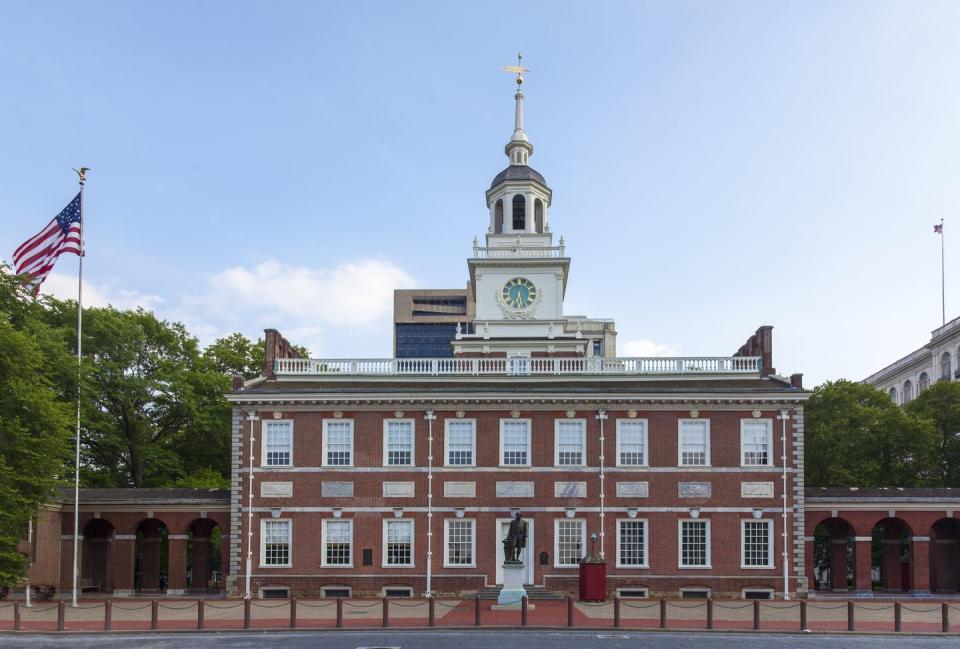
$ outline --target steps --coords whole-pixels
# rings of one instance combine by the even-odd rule
[[[546,590],[543,586],[525,585],[527,596],[529,601],[540,600],[565,600],[565,596],[552,591]],[[497,600],[502,587],[501,585],[487,587],[477,593],[481,600]]]

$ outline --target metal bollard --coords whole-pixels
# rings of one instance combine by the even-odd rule
[[[759,600],[753,600],[753,630],[760,630],[760,604]]]
[[[205,600],[201,599],[198,599],[197,604],[197,630],[204,630],[205,620]]]
[[[389,601],[387,597],[382,597],[382,626],[385,628],[389,627]]]
[[[943,602],[941,606],[942,630],[943,633],[949,633],[950,629],[949,610],[949,606],[947,602]]]
[[[621,624],[621,601],[619,596],[615,596],[613,603],[613,617],[614,619],[613,624],[615,628],[620,628]]]
[[[707,598],[707,609],[706,613],[707,617],[707,629],[709,630],[713,629],[713,618],[714,614],[713,607],[713,602],[712,598]]]
[[[58,604],[58,610],[57,631],[64,631],[65,627],[65,603],[62,599]]]
[[[667,603],[665,598],[660,598],[660,629],[667,629]]]
[[[248,630],[251,626],[251,599],[244,599],[243,624],[243,628]]]
[[[435,601],[432,596],[428,598],[428,626],[431,627],[435,626]]]
[[[894,614],[895,618],[894,623],[896,633],[897,632],[901,632],[902,628],[901,619],[901,604],[898,600],[894,605]]]
[[[854,604],[852,600],[848,600],[847,605],[847,621],[848,631],[855,631],[855,623]]]
[[[342,598],[338,597],[336,601],[336,628],[343,628],[343,602]]]
[[[158,615],[159,608],[159,604],[158,600],[151,600],[151,620],[150,627],[152,631],[158,629],[159,622]]]
[[[528,599],[526,595],[524,595],[521,600],[521,626],[527,626],[528,620]]]
[[[19,605],[19,601],[14,601],[13,605],[14,623],[14,631],[21,631],[21,614]]]
[[[103,627],[106,632],[112,630],[112,600],[106,600],[104,607],[104,620]]]
[[[289,602],[290,610],[290,619],[289,628],[295,629],[297,625],[297,600],[295,597],[291,597]]]
[[[807,599],[800,599],[800,631],[807,631]]]
[[[479,595],[475,595],[475,626],[481,626],[481,602]]]
[[[574,602],[572,597],[568,595],[567,600],[567,627],[573,627],[574,623]]]

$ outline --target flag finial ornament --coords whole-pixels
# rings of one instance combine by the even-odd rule
[[[91,170],[90,168],[81,166],[78,170],[77,168],[72,169],[78,174],[79,182],[82,186],[86,181],[86,172]]]

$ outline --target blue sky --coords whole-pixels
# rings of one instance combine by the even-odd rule
[[[512,130],[512,78],[500,70],[522,48],[527,66],[527,131],[536,149],[531,161],[554,189],[551,229],[565,236],[573,260],[566,312],[616,318],[621,353],[731,354],[759,324],[775,325],[775,364],[781,373],[806,372],[808,385],[839,377],[861,378],[924,343],[940,321],[939,243],[931,224],[946,219],[948,319],[960,311],[960,2],[730,2],[450,3],[396,2],[14,3],[6,5],[0,33],[0,259],[69,201],[76,187],[70,167],[92,167],[86,198],[86,277],[93,302],[148,306],[165,318],[182,320],[205,342],[236,329],[252,336],[275,326],[320,356],[389,356],[391,292],[395,286],[456,287],[464,285],[471,241],[488,225],[483,192],[506,162],[502,149]],[[64,257],[46,289],[70,296],[77,260]]]

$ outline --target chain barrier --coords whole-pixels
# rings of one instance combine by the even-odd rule
[[[808,603],[808,608],[823,610],[845,610],[847,607],[846,603],[841,604],[838,606],[827,606],[817,605],[812,603]]]
[[[788,604],[767,604],[760,602],[761,607],[770,609],[789,610],[800,606],[800,602],[795,602]]]
[[[904,610],[916,613],[930,613],[935,612],[940,613],[940,607],[938,607],[927,609],[914,609],[907,606],[901,603],[901,608]]]
[[[210,608],[220,610],[227,610],[243,606],[245,602],[241,601],[237,602],[237,603],[225,606],[217,606],[211,603],[207,602],[205,605],[206,608]]]
[[[115,610],[132,611],[137,611],[146,609],[151,607],[153,603],[148,603],[144,605],[136,607],[126,607],[115,604],[112,605]]]
[[[878,607],[873,607],[861,604],[854,602],[853,607],[856,609],[874,611],[878,611],[891,610],[895,608],[895,604],[876,606]]]
[[[325,603],[317,604],[311,604],[304,601],[297,600],[297,606],[303,606],[309,608],[325,608],[336,605],[336,601],[330,601]]]
[[[948,603],[948,609],[952,610],[956,610],[960,611],[960,606],[956,606]]]
[[[14,606],[14,604],[13,602],[9,602],[9,603],[1,605],[0,606],[0,610]]]
[[[167,610],[180,611],[194,609],[197,607],[194,603],[190,603],[186,606],[170,606],[160,603],[159,602],[158,607]]]
[[[659,600],[652,603],[643,605],[633,604],[623,600],[621,600],[621,606],[625,606],[629,608],[640,609],[644,609],[659,606]]]
[[[87,610],[98,609],[105,606],[104,602],[96,604],[86,606],[78,605],[74,607],[73,606],[67,607],[67,610]]]
[[[36,606],[32,606],[29,608],[21,607],[21,613],[27,612],[40,613],[46,612],[51,610],[55,610],[60,606],[57,604],[55,604],[46,608],[37,608]]]
[[[259,603],[255,601],[252,601],[252,607],[270,609],[286,607],[289,604],[285,601],[277,604],[271,604],[273,605],[267,604]]]
[[[447,604],[435,599],[435,605],[447,608],[448,610],[452,610],[457,608],[461,606],[467,602],[462,600],[455,604]]]
[[[349,606],[355,608],[370,608],[377,607],[381,605],[381,601],[374,601],[373,603],[366,605],[362,605],[351,602],[344,600],[343,603],[345,606]]]
[[[403,604],[396,600],[392,600],[387,604],[391,606],[396,606],[402,608],[416,608],[428,605],[428,601],[418,601],[411,604]]]
[[[612,604],[608,602],[585,602],[581,601],[575,603],[579,606],[594,607],[604,607]]]
[[[731,610],[739,610],[753,606],[752,602],[746,604],[740,605],[725,605],[718,602],[714,600],[713,605],[715,608]]]
[[[667,605],[682,609],[691,609],[698,608],[702,606],[706,606],[706,602],[701,602],[696,604],[690,605],[683,605],[673,602],[668,601]]]
[[[521,598],[508,602],[500,603],[498,600],[498,604],[505,606],[511,606],[515,604],[519,604],[522,602],[522,598]]]

